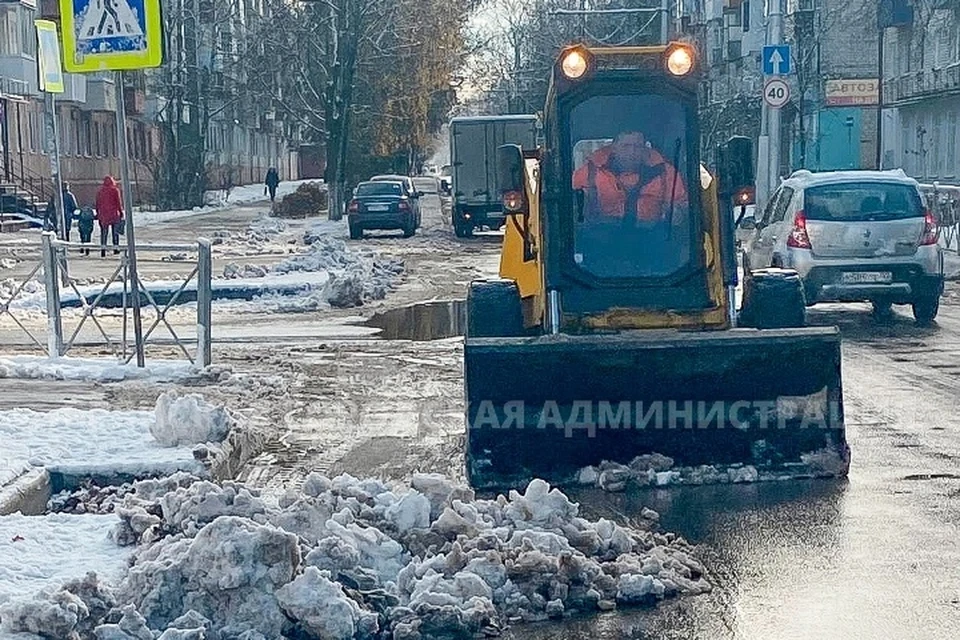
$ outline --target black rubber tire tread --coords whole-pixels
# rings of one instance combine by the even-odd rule
[[[739,319],[739,326],[760,329],[796,328],[805,326],[805,313],[806,305],[802,281],[796,271],[776,268],[752,270],[744,280],[743,302]]]
[[[938,315],[940,302],[940,296],[938,292],[937,294],[924,294],[912,303],[912,308],[915,320],[921,326],[931,324]]]
[[[353,225],[349,225],[349,234],[350,238],[354,240],[358,240],[362,239],[363,235],[363,230],[361,227],[357,227]]]
[[[472,282],[468,290],[466,309],[466,318],[467,322],[466,337],[522,337],[524,333],[522,306],[519,290],[514,280],[484,280]]]

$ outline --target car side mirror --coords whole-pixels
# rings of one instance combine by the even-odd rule
[[[753,147],[752,142],[749,138],[742,136],[734,136],[718,147],[718,190],[720,194],[732,194],[750,189],[754,184],[753,161]]]
[[[521,213],[524,209],[522,200],[525,189],[523,174],[523,157],[521,147],[517,145],[504,145],[497,148],[497,163],[496,168],[498,198],[504,203],[506,211],[512,214]]]

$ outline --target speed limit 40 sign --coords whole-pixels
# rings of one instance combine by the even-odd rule
[[[789,102],[790,98],[790,90],[789,86],[785,80],[778,78],[772,78],[765,83],[763,91],[764,102],[772,108],[781,108]]]

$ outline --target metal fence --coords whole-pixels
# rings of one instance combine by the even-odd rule
[[[934,183],[932,184],[921,184],[920,187],[928,208],[933,214],[937,221],[940,237],[940,243],[944,248],[955,251],[960,251],[960,209],[960,187]]]
[[[9,317],[14,330],[3,335],[0,344],[40,351],[51,357],[59,357],[82,349],[107,350],[119,360],[128,364],[136,355],[135,331],[132,325],[132,302],[137,294],[143,311],[142,343],[144,348],[176,349],[197,366],[207,366],[211,361],[212,256],[210,241],[201,238],[196,245],[146,244],[136,246],[138,264],[142,266],[136,287],[131,282],[126,246],[104,246],[63,242],[47,231],[38,240],[0,242],[0,255],[14,255],[20,275],[0,281],[0,321]],[[170,310],[194,301],[196,305],[195,333],[191,337],[169,320]],[[151,265],[165,264],[164,281],[144,281],[144,276],[151,277]],[[44,286],[43,320],[38,321],[38,282]],[[171,273],[171,263],[184,273]],[[78,309],[76,313],[64,312],[70,308]]]

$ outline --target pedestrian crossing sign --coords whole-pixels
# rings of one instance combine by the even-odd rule
[[[50,93],[61,93],[65,92],[64,79],[61,64],[60,49],[56,23],[46,20],[34,20],[37,33],[38,53],[38,72],[39,86],[42,91]]]
[[[151,68],[161,65],[163,53],[163,39],[160,0],[60,0],[63,27],[64,67],[71,72],[86,72]]]

